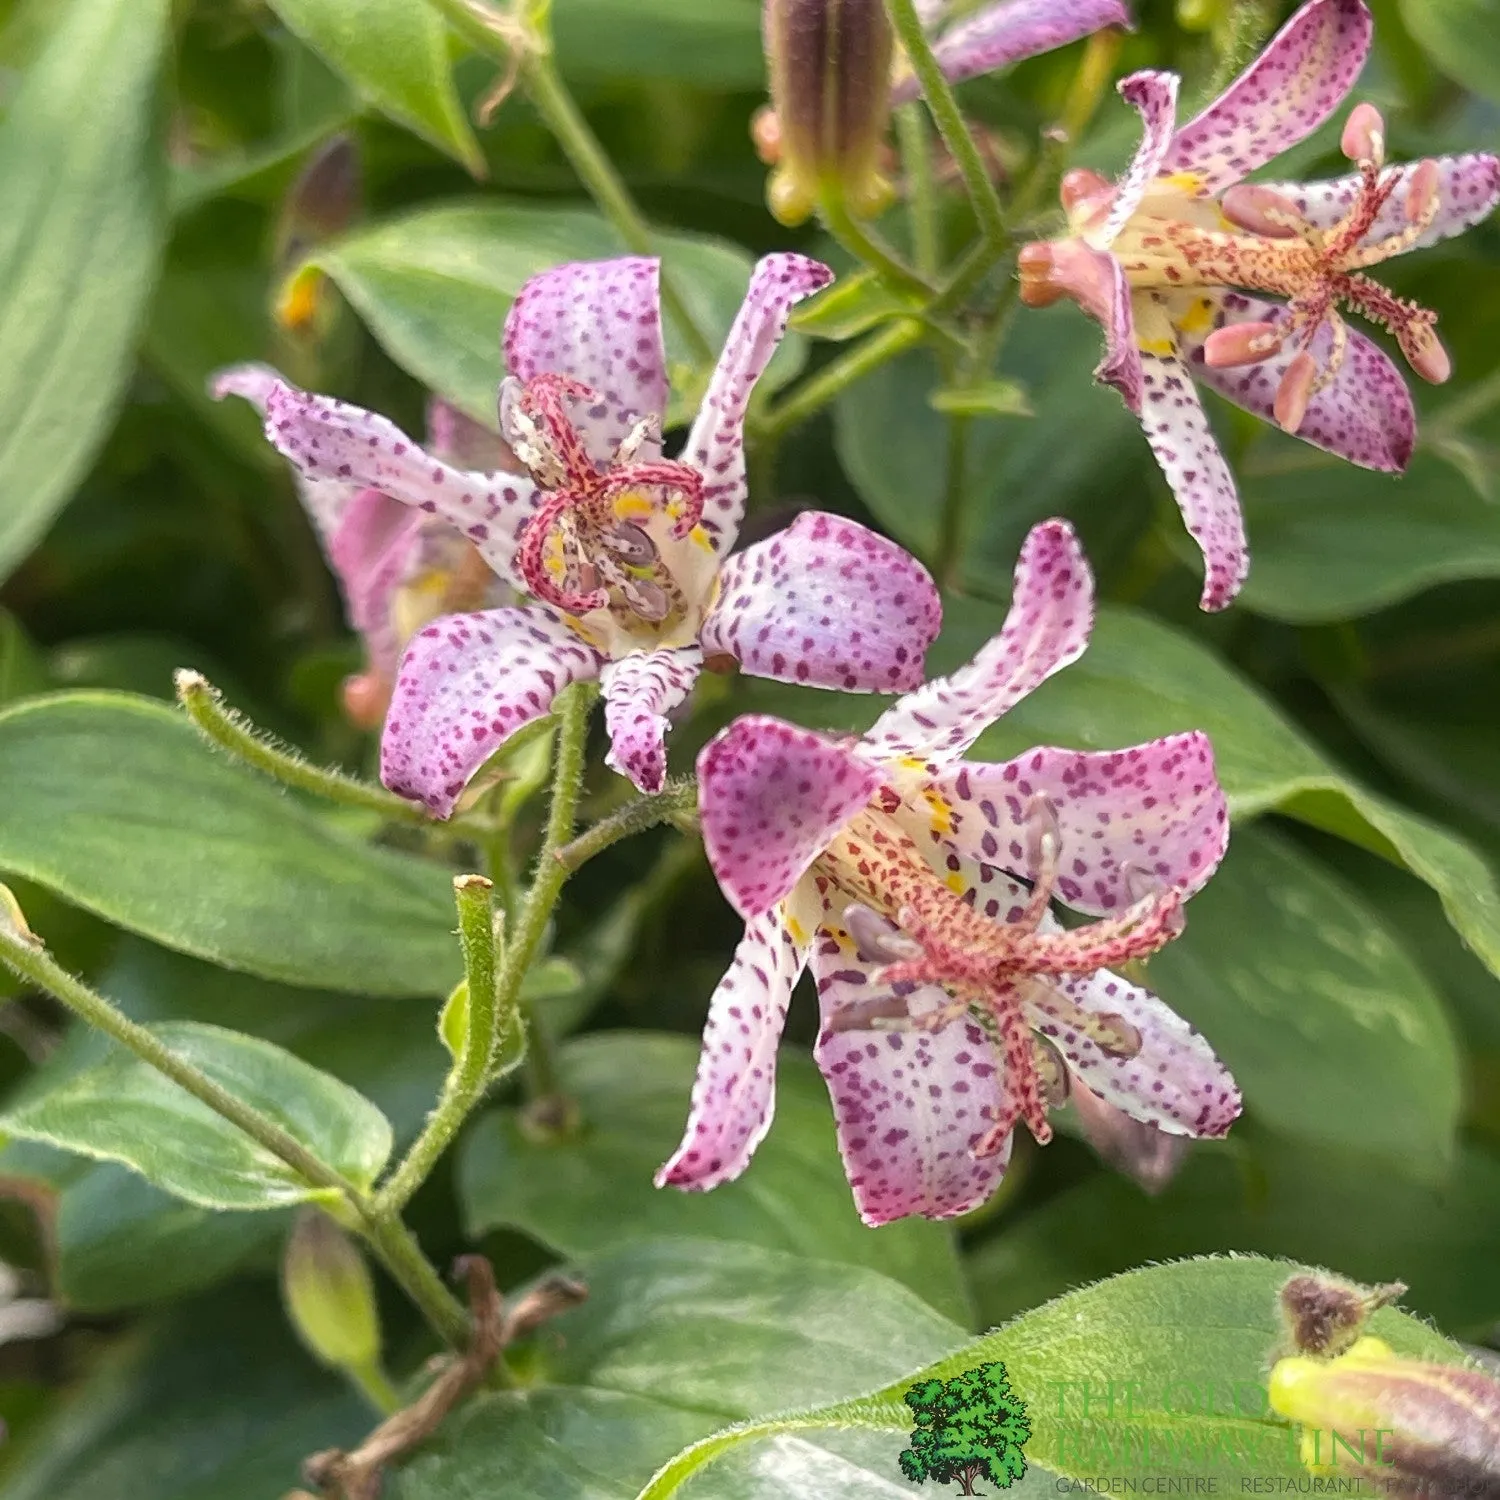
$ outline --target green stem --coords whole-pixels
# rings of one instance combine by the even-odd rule
[[[801,383],[791,395],[764,413],[753,434],[757,441],[776,439],[819,411],[847,388],[893,358],[921,343],[926,335],[923,325],[915,319],[902,319],[871,335],[854,348],[834,359],[816,374]]]
[[[962,176],[985,240],[1003,249],[1008,242],[1002,207],[981,151],[968,128],[951,87],[933,53],[913,0],[884,0],[892,25],[920,84],[935,123]]]
[[[892,248],[850,214],[837,185],[829,185],[820,201],[820,214],[827,229],[841,245],[859,260],[876,270],[892,288],[929,299],[936,290],[930,283],[903,262]]]
[[[941,589],[955,586],[961,560],[963,535],[968,493],[967,472],[972,420],[968,415],[955,414],[949,418],[945,489],[938,546],[934,562],[934,574]]]
[[[415,1142],[376,1196],[374,1206],[377,1217],[398,1213],[425,1181],[486,1089],[501,1017],[497,1005],[494,916],[491,882],[478,874],[454,878],[460,940],[465,962],[468,1012],[463,1044],[445,1083],[440,1099]]]
[[[409,1229],[394,1215],[380,1213],[365,1202],[362,1211],[363,1222],[359,1227],[378,1259],[444,1341],[457,1349],[466,1348],[471,1330],[469,1316],[426,1257]]]
[[[615,843],[668,821],[675,821],[696,808],[697,788],[695,779],[685,778],[669,785],[659,795],[635,797],[623,807],[596,823],[583,834],[556,851],[555,858],[569,875]]]
[[[394,1414],[402,1404],[398,1393],[377,1358],[363,1364],[346,1367],[345,1373],[351,1382],[373,1407],[384,1417]]]
[[[315,766],[292,752],[281,749],[240,714],[226,706],[219,691],[200,674],[184,668],[175,674],[177,699],[191,720],[205,737],[240,760],[281,783],[337,803],[373,811],[393,821],[424,824],[430,820],[419,806],[384,790],[331,769]]]
[[[929,136],[925,117],[919,104],[911,103],[896,110],[896,125],[907,190],[908,207],[914,260],[919,273],[930,280],[937,275],[941,264],[941,254],[936,195]]]

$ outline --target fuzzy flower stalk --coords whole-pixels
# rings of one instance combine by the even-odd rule
[[[843,1159],[861,1216],[873,1226],[913,1213],[940,1219],[966,1212],[987,1199],[1004,1173],[1016,1124],[1048,1141],[1048,1109],[1065,1103],[1074,1085],[1168,1136],[1223,1136],[1241,1109],[1238,1090],[1203,1038],[1154,996],[1109,970],[1157,951],[1181,931],[1183,902],[1207,881],[1226,849],[1229,818],[1206,736],[1189,732],[1113,753],[1040,748],[1000,765],[962,759],[986,728],[1084,650],[1092,626],[1093,578],[1071,528],[1055,520],[1033,530],[1017,565],[1014,602],[1002,630],[968,665],[899,699],[860,741],[836,740],[766,717],[740,718],[704,749],[698,767],[704,844],[724,894],[748,924],[732,965],[712,999],[686,1133],[657,1184],[704,1190],[739,1176],[771,1124],[777,1048],[791,992],[808,964],[816,977],[823,1025],[814,1052],[832,1097]],[[1095,920],[1066,930],[1050,912],[1054,898]]]
[[[483,763],[519,729],[549,712],[555,695],[571,682],[597,678],[603,687],[612,766],[650,794],[665,784],[667,714],[684,701],[703,666],[738,665],[758,676],[849,691],[898,691],[921,682],[925,652],[939,630],[940,605],[932,579],[904,550],[853,522],[811,511],[765,542],[730,555],[747,502],[744,423],[751,391],[783,336],[791,307],[832,279],[826,266],[785,253],[761,260],[680,456],[664,458],[661,437],[668,392],[655,259],[631,258],[564,265],[531,278],[514,302],[505,327],[506,376],[499,393],[500,429],[526,474],[460,470],[425,451],[381,416],[280,385],[266,399],[267,435],[310,481],[366,485],[458,530],[503,580],[534,603],[449,615],[420,629],[406,647],[382,740],[382,780],[445,818]]]
[[[1200,383],[1282,429],[1365,468],[1404,471],[1415,443],[1415,417],[1405,380],[1381,347],[1344,321],[1350,311],[1392,335],[1410,368],[1425,381],[1443,382],[1452,370],[1429,310],[1392,294],[1367,273],[1384,261],[1453,236],[1486,217],[1500,200],[1500,161],[1490,154],[1468,154],[1387,166],[1385,123],[1368,102],[1354,106],[1340,142],[1355,171],[1332,181],[1245,183],[1244,178],[1308,136],[1331,116],[1354,85],[1369,51],[1373,21],[1363,0],[1313,0],[1301,8],[1244,73],[1191,123],[1176,125],[1178,76],[1149,70],[1123,79],[1119,92],[1142,114],[1143,140],[1127,174],[1115,185],[1084,169],[1068,173],[1061,187],[1069,237],[1025,246],[1020,255],[1021,298],[1033,307],[1070,297],[1103,324],[1107,353],[1095,376],[1116,387],[1138,418],[1206,562],[1202,608],[1219,610],[1233,601],[1250,563],[1234,480],[1212,433],[1195,387]]]

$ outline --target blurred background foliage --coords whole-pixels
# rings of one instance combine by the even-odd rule
[[[668,1235],[733,1241],[804,1261],[744,1262],[742,1289],[817,1280],[828,1261],[885,1273],[958,1325],[986,1327],[1076,1285],[1143,1262],[1215,1250],[1260,1251],[1410,1284],[1409,1306],[1479,1344],[1500,1333],[1500,893],[1500,221],[1388,268],[1394,289],[1438,309],[1457,375],[1421,391],[1422,445],[1403,480],[1353,469],[1218,403],[1211,410],[1244,494],[1254,566],[1242,598],[1222,617],[1198,613],[1199,562],[1137,428],[1114,394],[1091,386],[1098,331],[1070,306],[1017,317],[1000,360],[1033,412],[976,421],[970,502],[942,557],[946,416],[928,400],[941,376],[923,351],[886,365],[753,462],[752,536],[810,502],[875,524],[945,571],[949,622],[931,665],[951,668],[998,625],[1020,537],[1040,517],[1068,515],[1081,530],[1107,602],[1089,655],[1010,717],[983,747],[996,756],[1046,742],[1108,747],[1189,726],[1210,731],[1239,823],[1227,862],[1149,978],[1213,1043],[1244,1085],[1247,1112],[1226,1143],[1199,1145],[1161,1197],[1149,1198],[1066,1135],[1040,1154],[1024,1138],[1001,1196],[966,1223],[861,1229],[848,1199],[821,1084],[806,1057],[786,1058],[775,1128],[744,1180],[705,1198],[657,1194],[649,1178],[680,1130],[704,1007],[737,931],[694,844],[664,831],[611,850],[570,886],[539,1001],[585,1129],[560,1140],[501,1096],[414,1204],[414,1223],[438,1262],[477,1241],[510,1285],[555,1258],[613,1256]],[[104,689],[169,700],[173,667],[196,666],[253,718],[318,757],[369,771],[374,747],[340,717],[337,686],[359,656],[288,476],[247,410],[206,398],[210,371],[252,357],[418,428],[429,388],[492,422],[500,320],[524,278],[544,265],[621,248],[520,92],[481,130],[468,123],[495,70],[448,38],[328,37],[301,0],[0,0],[0,857],[34,929],[136,1018],[206,1020],[273,1039],[368,1094],[410,1140],[443,1076],[433,1005],[457,977],[444,872],[397,849],[367,850],[368,823],[269,791],[210,758],[181,726],[116,700],[36,694]],[[284,1214],[214,1214],[170,1199],[121,1168],[15,1141],[0,1151],[0,1253],[67,1312],[53,1338],[0,1345],[2,1500],[276,1495],[303,1454],[361,1432],[361,1406],[296,1350],[272,1304]],[[558,63],[708,324],[727,328],[755,253],[791,246],[849,265],[814,227],[788,232],[768,216],[747,125],[764,92],[757,0],[554,0]],[[1359,91],[1387,112],[1393,158],[1500,146],[1500,7],[1491,0],[1375,0],[1377,46]],[[475,1494],[502,1472],[524,1493],[626,1494],[671,1448],[701,1432],[686,1396],[659,1419],[654,1454],[616,1449],[617,1473],[549,1469],[542,1436],[495,1410],[466,1423],[450,1467],[423,1461],[399,1482],[400,1496]],[[1073,47],[962,89],[1005,177],[1024,173],[1078,66]],[[83,1065],[99,1046],[13,984],[0,1019],[0,1076],[19,1100]],[[1192,98],[1214,68],[1215,0],[1140,0],[1116,68],[1177,67]],[[735,710],[768,707],[826,725],[868,723],[872,702],[713,679],[672,742],[678,766]],[[583,1452],[633,1398],[579,1324],[567,1357],[588,1401],[553,1415]],[[1135,117],[1111,95],[1075,159],[1113,171],[1133,148]],[[335,201],[295,190],[301,171],[336,136],[352,143],[359,181]],[[1276,172],[1334,176],[1342,167],[1330,124]],[[766,383],[783,387],[837,348],[811,333],[792,343]],[[629,1265],[598,1273],[597,1320],[630,1308]],[[391,1347],[421,1350],[421,1332],[391,1297]],[[950,254],[973,232],[955,193],[942,225]],[[805,1049],[814,1009],[801,994],[791,1035]],[[590,805],[602,811],[620,790],[597,770]],[[756,1409],[744,1394],[701,1403],[720,1414]],[[694,393],[679,351],[679,410]]]

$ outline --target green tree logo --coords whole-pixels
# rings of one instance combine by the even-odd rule
[[[1026,1473],[1022,1449],[1032,1432],[1024,1401],[1011,1390],[1003,1363],[990,1361],[944,1381],[933,1379],[914,1384],[903,1395],[917,1422],[907,1447],[898,1458],[904,1476],[920,1484],[930,1478],[939,1483],[959,1482],[962,1496],[976,1496],[975,1480],[986,1477],[1000,1488],[1007,1488]]]

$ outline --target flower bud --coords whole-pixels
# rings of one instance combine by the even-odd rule
[[[1476,1369],[1399,1358],[1381,1339],[1365,1336],[1331,1361],[1301,1355],[1280,1360],[1271,1371],[1268,1394],[1271,1409],[1302,1426],[1301,1456],[1311,1471],[1403,1482],[1403,1489],[1436,1496],[1500,1496],[1500,1381]]]
[[[894,40],[882,0],[765,0],[763,30],[776,124],[776,163],[768,187],[768,203],[776,218],[789,226],[806,220],[825,194],[836,194],[857,217],[872,217],[890,201],[893,191],[877,167],[888,118]]]
[[[362,1255],[350,1237],[322,1212],[308,1208],[299,1213],[286,1246],[282,1266],[283,1301],[290,1321],[303,1342],[319,1361],[336,1368],[351,1370],[368,1369],[378,1358],[380,1346],[379,1322],[371,1277]]]

